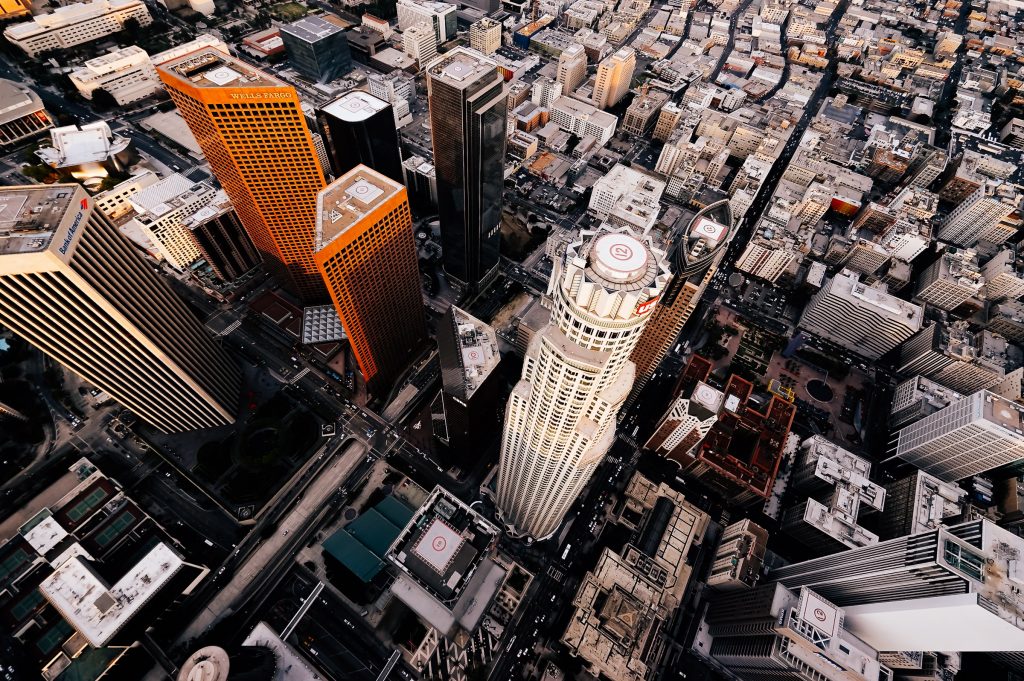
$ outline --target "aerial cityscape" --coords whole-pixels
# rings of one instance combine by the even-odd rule
[[[1024,2],[1007,0],[452,0],[0,0],[0,681],[1024,681]]]

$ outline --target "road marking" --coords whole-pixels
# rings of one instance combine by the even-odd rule
[[[280,636],[281,640],[286,640],[291,634],[302,618],[315,602],[317,597],[324,588],[324,583],[320,580],[302,605],[282,632]]]

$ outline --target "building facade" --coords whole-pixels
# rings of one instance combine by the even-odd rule
[[[352,60],[344,27],[329,20],[331,15],[311,15],[280,27],[280,34],[288,55],[289,61],[301,75],[316,82],[325,83],[340,79],[352,70]]]
[[[260,255],[246,233],[232,205],[223,191],[218,191],[217,195],[211,203],[195,213],[186,221],[185,226],[202,258],[210,267],[219,279],[225,282],[231,282],[257,267],[261,261]]]
[[[132,249],[79,185],[49,185],[0,189],[0,238],[0,292],[5,302],[0,308],[0,322],[56,361],[105,392],[148,423],[168,433],[226,425],[235,420],[241,372],[170,289]]]
[[[340,177],[359,165],[365,165],[399,183],[404,182],[398,135],[394,122],[394,114],[391,106],[388,102],[360,90],[351,90],[317,111],[317,123],[326,148],[333,176]]]
[[[592,98],[594,106],[603,110],[615,106],[625,95],[629,91],[636,64],[636,53],[632,48],[623,47],[608,57],[599,64],[597,71]]]
[[[54,123],[37,94],[26,86],[9,80],[0,79],[0,101],[5,102],[0,114],[0,147],[11,145],[40,134],[53,127]]]
[[[552,276],[549,291],[553,304],[549,325],[533,336],[526,354],[522,377],[508,400],[498,476],[497,503],[505,522],[520,533],[540,539],[554,533],[614,440],[616,414],[631,389],[635,369],[629,357],[669,280],[664,254],[625,229],[616,232],[604,226],[595,232],[585,231],[580,240],[570,244]]]
[[[38,15],[27,21],[10,25],[4,31],[4,35],[11,43],[24,51],[31,58],[52,50],[71,48],[105,38],[124,29],[127,19],[135,19],[142,27],[152,23],[152,18],[143,0],[93,0],[56,7],[52,12]]]
[[[322,302],[327,296],[313,257],[316,194],[324,187],[324,175],[295,89],[217,50],[207,48],[161,64],[157,69],[171,96],[192,131],[252,241],[263,256],[268,268],[282,285],[305,302]]]

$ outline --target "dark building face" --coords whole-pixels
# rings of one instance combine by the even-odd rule
[[[318,82],[329,82],[345,76],[352,68],[352,60],[347,38],[342,27],[317,16],[310,16],[281,27],[280,33],[287,52],[289,61],[303,76]]]
[[[317,111],[317,123],[326,148],[334,177],[340,177],[359,165],[365,165],[400,184],[404,182],[397,129],[395,125],[393,110],[390,104],[363,91],[354,90],[349,92]]]
[[[256,267],[261,261],[260,255],[250,240],[230,203],[226,203],[219,207],[209,206],[199,211],[188,226],[192,238],[207,263],[221,280],[230,282]]]
[[[428,70],[429,103],[445,273],[457,285],[473,291],[497,272],[499,254],[506,116],[506,99],[503,79],[493,63],[461,49],[456,49]]]

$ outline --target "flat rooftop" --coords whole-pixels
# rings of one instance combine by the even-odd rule
[[[280,27],[281,32],[290,34],[304,41],[312,43],[343,31],[343,27],[320,16],[312,15],[301,18],[294,22]]]
[[[465,88],[488,75],[498,79],[496,64],[480,55],[458,48],[446,54],[429,68],[429,74],[431,78],[457,88]]]
[[[5,124],[44,109],[42,102],[38,96],[28,88],[10,80],[0,79],[0,124]]]
[[[336,99],[320,110],[340,120],[348,122],[358,122],[366,120],[389,106],[388,102],[380,99],[366,92],[358,90],[353,90]]]
[[[76,185],[50,185],[46,186],[8,187],[0,189],[0,256],[41,252],[48,248],[56,230],[70,208],[75,193]]]
[[[453,316],[456,327],[456,338],[461,356],[461,363],[466,396],[470,398],[500,361],[496,332],[492,327],[453,305]]]
[[[160,64],[157,69],[173,74],[199,88],[214,88],[229,87],[233,88],[256,87],[290,87],[266,73],[211,47],[209,47]]]
[[[318,215],[316,227],[316,239],[314,251],[318,252],[363,219],[366,215],[400,191],[403,187],[385,176],[365,166],[358,166],[320,191],[317,200]]]

